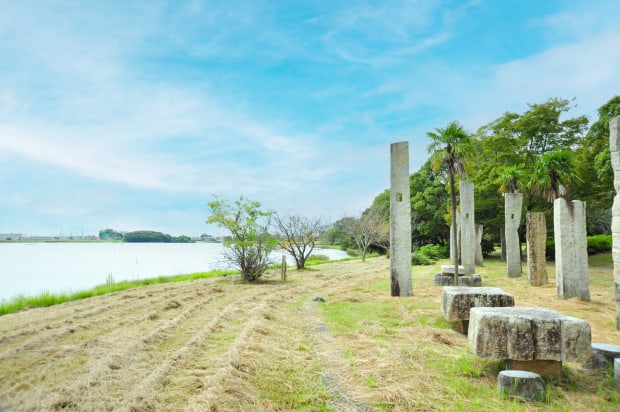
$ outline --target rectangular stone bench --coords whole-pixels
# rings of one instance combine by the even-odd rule
[[[468,341],[470,348],[476,356],[510,361],[510,368],[534,372],[546,377],[562,377],[562,361],[575,362],[586,362],[591,356],[591,331],[588,323],[580,319],[567,316],[554,310],[537,307],[475,307],[470,310]]]
[[[492,287],[474,287],[452,286],[446,286],[443,288],[441,309],[445,319],[450,322],[458,322],[460,333],[467,333],[470,316],[470,309],[474,307],[499,307],[514,306],[514,297],[500,288]]]
[[[441,271],[442,275],[449,275],[454,276],[455,272],[454,265],[441,265]],[[459,275],[465,275],[465,270],[463,266],[459,264],[458,269]]]

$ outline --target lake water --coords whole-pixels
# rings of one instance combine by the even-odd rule
[[[106,279],[111,275],[115,281],[141,279],[222,269],[227,268],[222,256],[223,246],[219,243],[0,243],[0,300],[9,299],[18,295],[36,295],[46,291],[53,293],[71,292],[87,289],[106,283]],[[333,259],[346,258],[346,252],[330,249],[315,249],[314,254],[324,254]],[[272,255],[278,263],[281,259],[281,251]],[[289,264],[294,264],[293,260],[288,256]]]

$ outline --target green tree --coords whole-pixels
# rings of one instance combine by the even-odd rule
[[[582,178],[582,182],[575,182],[573,189],[574,197],[586,201],[588,208],[587,221],[588,233],[593,234],[606,234],[611,233],[611,208],[615,191],[613,185],[613,172],[609,147],[609,121],[620,115],[620,96],[615,96],[598,109],[598,120],[593,123],[585,136],[582,143],[576,150],[575,163],[578,175]]]
[[[445,181],[440,174],[432,170],[430,161],[427,161],[419,170],[410,176],[411,209],[412,229],[412,245],[417,246],[428,244],[438,244],[445,245],[447,240],[450,235],[449,228],[446,224],[446,215],[449,210],[448,200],[449,196],[446,186]]]
[[[427,149],[431,154],[431,164],[434,170],[443,170],[447,175],[449,180],[451,209],[451,218],[453,222],[455,218],[457,209],[456,200],[456,177],[466,177],[465,160],[471,151],[472,145],[471,139],[458,122],[452,121],[444,128],[438,128],[433,132],[426,133],[432,139]],[[452,245],[457,245],[456,236],[456,224],[453,224],[451,233]],[[458,251],[454,255],[453,265],[457,269],[460,258]]]
[[[243,279],[247,281],[256,281],[263,275],[272,262],[269,255],[277,246],[277,240],[270,235],[268,231],[270,220],[274,212],[262,209],[259,202],[245,199],[241,197],[232,204],[216,197],[213,201],[208,204],[212,214],[207,218],[207,223],[214,223],[228,230],[231,235],[224,243],[225,251],[224,258],[232,265],[241,271]]]
[[[301,216],[293,215],[281,217],[275,214],[275,226],[282,236],[280,247],[289,253],[295,260],[297,269],[305,269],[305,262],[312,252],[320,236],[325,230],[326,225],[321,218],[310,218]]]
[[[109,229],[104,229],[99,231],[99,238],[101,239],[114,240],[120,240],[124,237],[123,236],[122,234],[112,229],[108,228]]]

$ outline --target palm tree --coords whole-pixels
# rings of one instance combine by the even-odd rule
[[[515,166],[507,166],[502,169],[501,170],[498,176],[497,181],[499,185],[499,191],[502,193],[522,193],[522,189],[523,181],[525,175],[523,163]]]
[[[565,150],[558,151],[547,153],[539,157],[534,167],[534,172],[530,181],[529,185],[535,193],[541,194],[547,201],[552,202],[559,197],[567,198],[569,194],[568,184],[578,179],[573,162],[573,152]]]
[[[451,212],[453,223],[451,233],[451,243],[455,248],[457,244],[456,209],[456,196],[455,177],[466,177],[465,160],[470,154],[472,145],[472,141],[470,137],[458,122],[452,121],[444,128],[436,128],[434,132],[428,132],[427,135],[432,139],[427,149],[431,156],[431,166],[436,171],[442,170],[448,175],[450,187],[451,208]],[[453,262],[455,273],[455,280],[458,276],[458,266],[460,259],[457,249],[453,258]]]

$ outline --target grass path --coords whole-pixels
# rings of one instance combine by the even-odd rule
[[[502,362],[475,358],[470,352],[466,338],[443,320],[440,310],[441,289],[431,282],[437,266],[413,267],[414,296],[410,298],[389,297],[389,260],[374,257],[365,263],[357,261],[337,262],[290,274],[288,282],[280,281],[276,272],[259,284],[240,284],[234,277],[203,279],[137,288],[48,307],[31,309],[0,317],[0,410],[31,411],[77,410],[128,411],[286,411],[293,410],[382,411],[438,410],[523,411],[536,410],[565,411],[620,410],[618,391],[610,371],[590,371],[576,364],[565,364],[565,378],[549,383],[549,403],[526,404],[498,397],[495,384]],[[504,265],[491,259],[479,271],[486,286],[499,286],[514,295],[517,306],[546,306],[589,321],[595,342],[620,343],[620,333],[615,330],[612,269],[604,264],[590,267],[592,302],[556,299],[554,283],[536,288],[527,285],[527,278],[506,279]],[[554,279],[553,266],[549,266],[549,279]],[[314,302],[320,295],[326,302]]]

